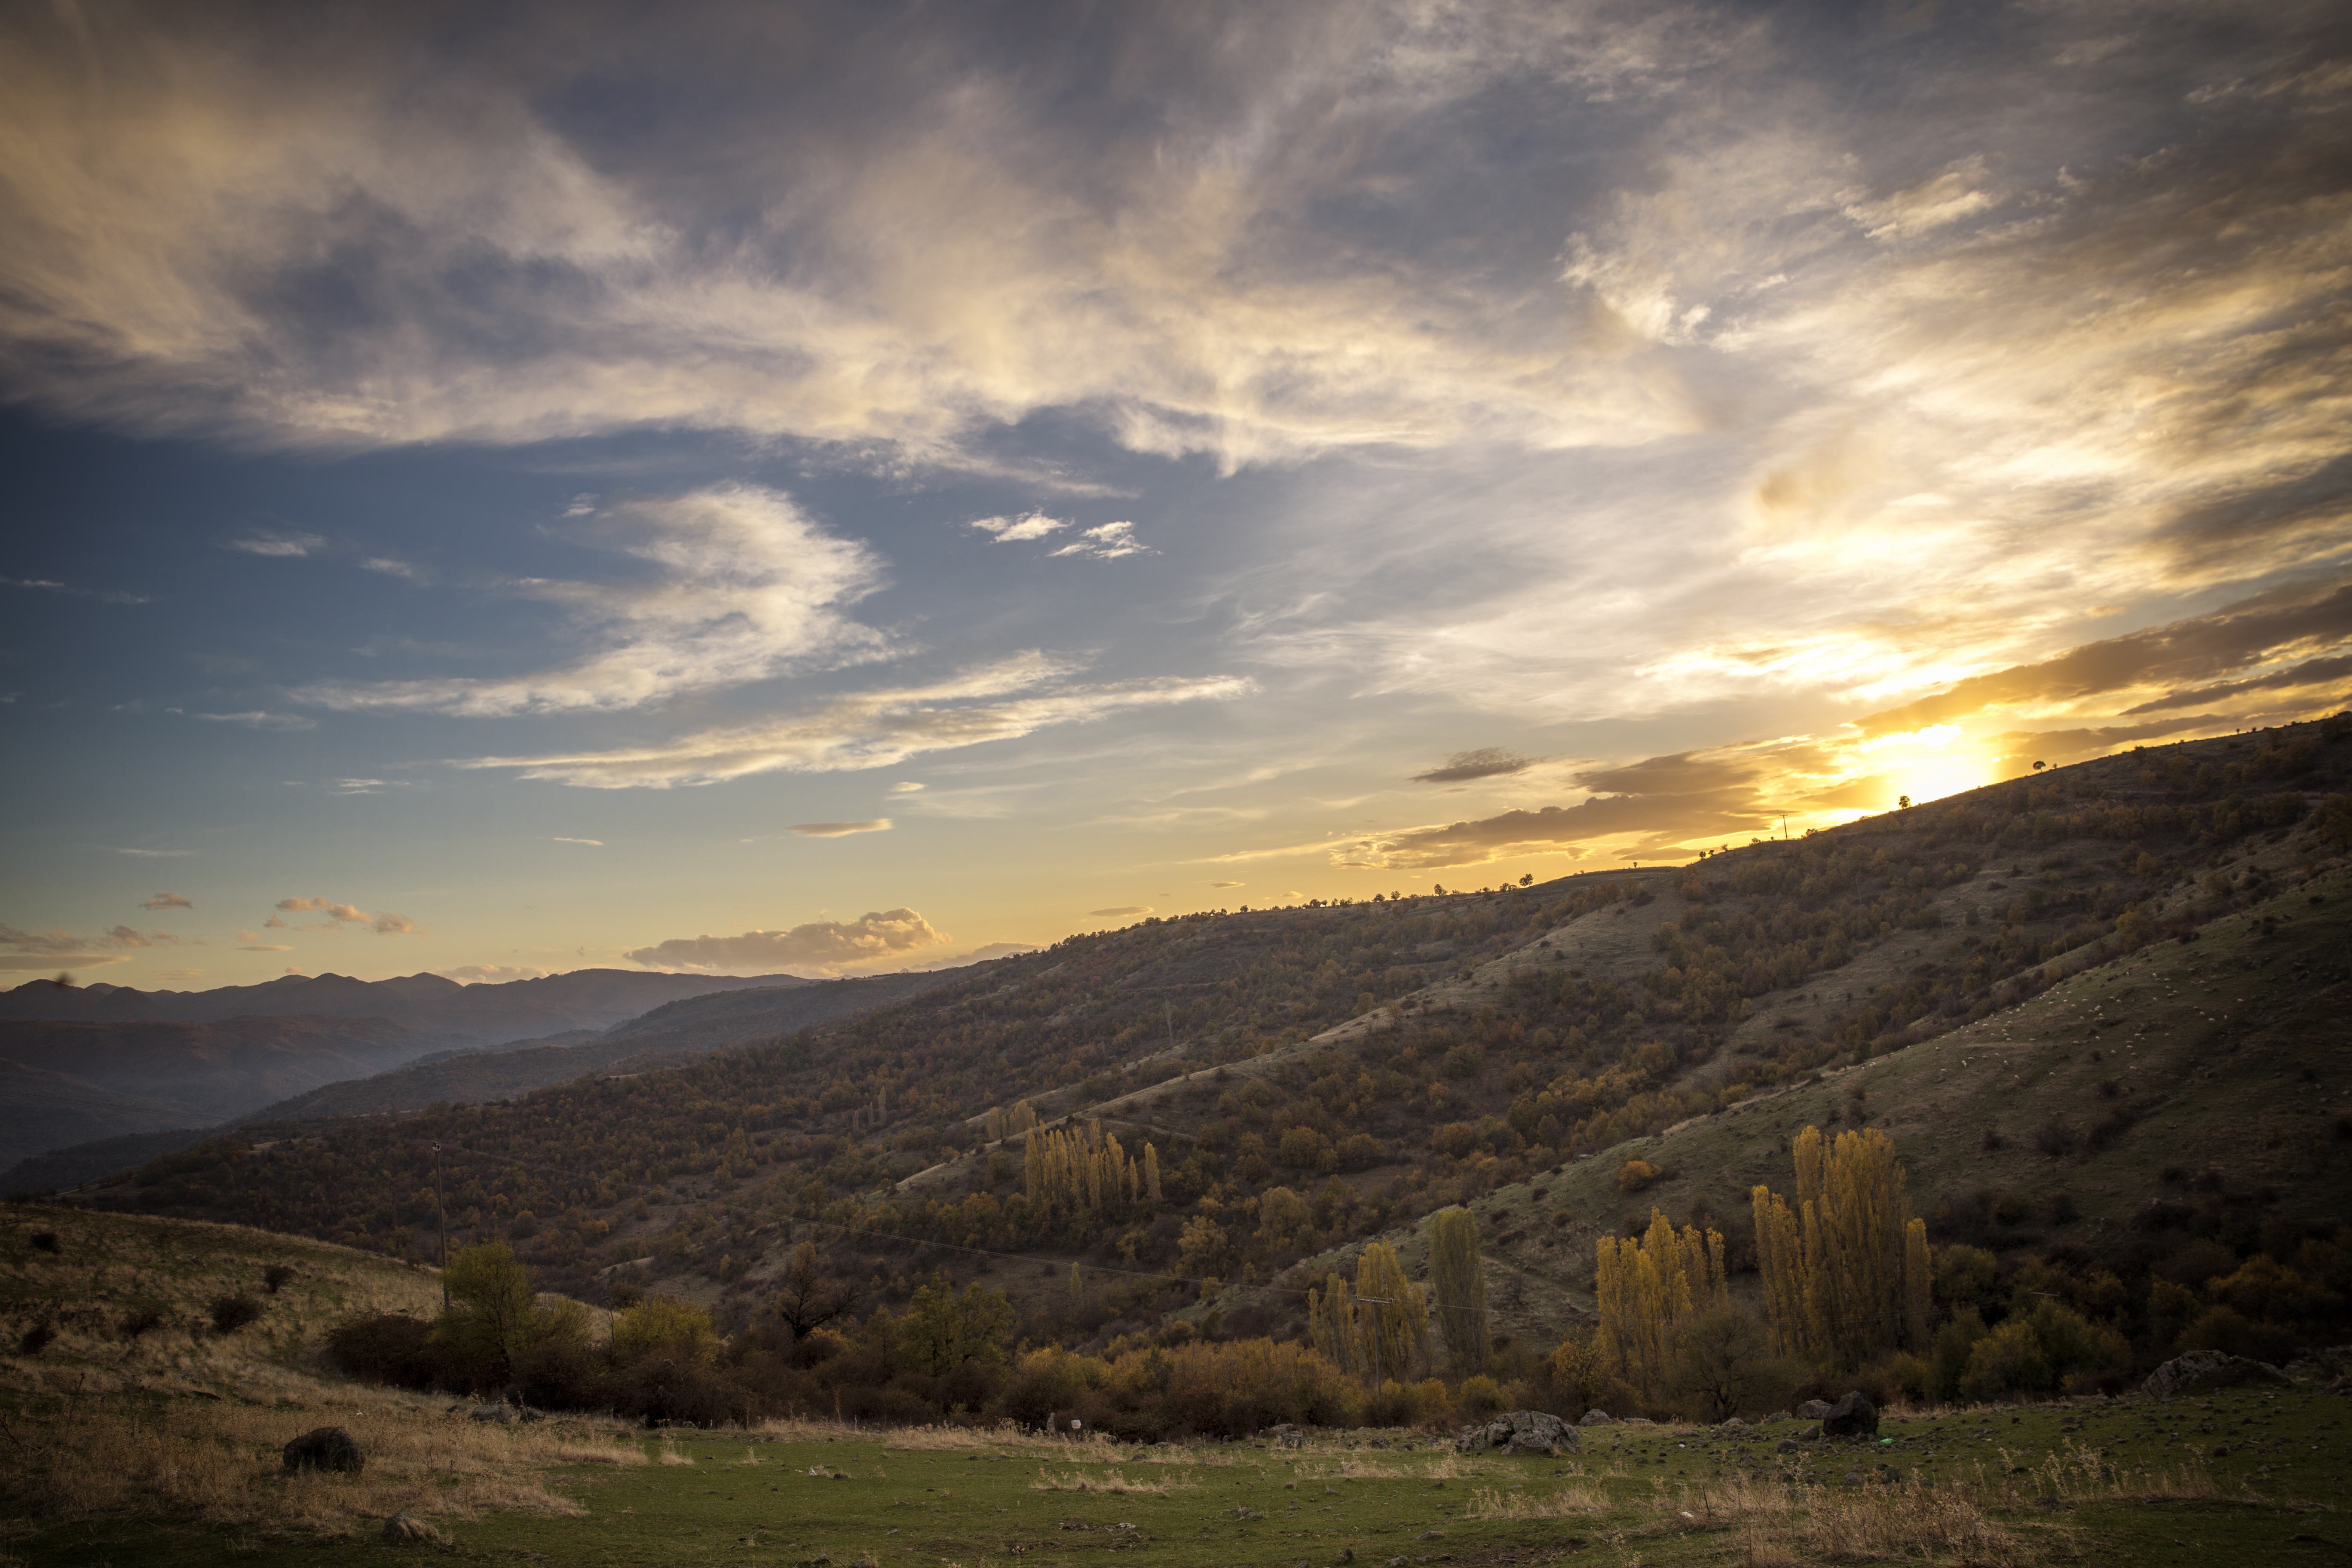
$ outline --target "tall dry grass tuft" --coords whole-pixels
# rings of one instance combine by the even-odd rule
[[[1029,1490],[1099,1492],[1115,1495],[1146,1494],[1163,1495],[1176,1489],[1196,1489],[1197,1483],[1179,1479],[1137,1480],[1127,1479],[1117,1466],[1097,1476],[1071,1471],[1055,1475],[1041,1468],[1038,1479],[1028,1483]]]
[[[1612,1505],[1605,1493],[1591,1486],[1576,1486],[1541,1494],[1507,1491],[1486,1487],[1475,1488],[1464,1516],[1470,1519],[1523,1520],[1576,1517],[1606,1512]]]
[[[1651,1505],[1691,1531],[1730,1530],[1741,1568],[1805,1568],[1821,1563],[1898,1562],[1938,1564],[1943,1568],[2030,1568],[2040,1557],[2031,1543],[1989,1517],[1967,1489],[1918,1482],[1850,1491],[1783,1486],[1738,1479],[1685,1489],[1670,1500],[1661,1493]]]

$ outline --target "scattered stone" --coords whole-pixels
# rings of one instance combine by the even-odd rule
[[[1821,1416],[1822,1436],[1830,1437],[1860,1437],[1875,1436],[1880,1423],[1877,1408],[1865,1394],[1853,1389]]]
[[[1843,1478],[1844,1484],[1853,1487],[1862,1486],[1864,1479],[1860,1473],[1849,1471]]]
[[[1826,1416],[1835,1407],[1828,1402],[1817,1399],[1804,1401],[1796,1408],[1795,1415],[1800,1419],[1818,1420]]]
[[[2291,1381],[2276,1367],[2252,1359],[2212,1351],[2193,1351],[2158,1366],[2143,1384],[2143,1392],[2151,1397],[2165,1400],[2184,1395],[2249,1384],[2283,1385]]]
[[[431,1524],[404,1512],[399,1512],[387,1519],[379,1539],[388,1544],[437,1544],[445,1541],[442,1533]]]
[[[1800,1446],[1794,1438],[1782,1438],[1776,1447],[1780,1453],[1786,1454],[1799,1452]]]
[[[1498,1415],[1486,1423],[1464,1427],[1455,1441],[1455,1451],[1467,1454],[1499,1448],[1516,1454],[1552,1455],[1564,1448],[1573,1450],[1580,1446],[1577,1432],[1556,1415],[1528,1409]]]
[[[283,1468],[289,1474],[320,1470],[358,1475],[364,1467],[364,1455],[347,1430],[340,1426],[321,1426],[287,1442],[282,1451]]]
[[[1587,1411],[1578,1423],[1579,1426],[1597,1426],[1617,1424],[1617,1419],[1602,1409],[1595,1407]]]
[[[1717,1429],[1727,1431],[1738,1431],[1745,1426],[1745,1421],[1734,1415],[1719,1423]]]
[[[1276,1447],[1296,1449],[1303,1447],[1306,1433],[1294,1424],[1281,1424],[1268,1430],[1267,1436]]]
[[[501,1404],[476,1406],[470,1413],[470,1419],[478,1423],[504,1425],[517,1422],[520,1418],[518,1413],[510,1406]]]

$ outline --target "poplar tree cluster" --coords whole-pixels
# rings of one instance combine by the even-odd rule
[[[1818,1129],[1808,1126],[1795,1141],[1796,1205],[1759,1184],[1750,1194],[1773,1352],[1853,1369],[1886,1349],[1927,1350],[1933,1277],[1924,1220],[1912,1216],[1904,1173],[1889,1140],[1875,1129],[1843,1133],[1832,1146]]]
[[[1097,1125],[1064,1131],[1030,1131],[1025,1141],[1025,1183],[1028,1200],[1037,1213],[1053,1221],[1081,1217],[1108,1219],[1161,1203],[1161,1178],[1156,1146],[1146,1142],[1140,1160],[1127,1154],[1116,1135],[1104,1135]]]
[[[1430,1321],[1426,1292],[1409,1281],[1393,1250],[1384,1243],[1372,1243],[1360,1258],[1353,1287],[1338,1272],[1328,1274],[1323,1288],[1307,1291],[1307,1319],[1311,1342],[1320,1353],[1344,1373],[1388,1382],[1402,1381],[1426,1363]]]
[[[1601,1367],[1640,1390],[1654,1390],[1664,1377],[1686,1321],[1728,1304],[1724,1238],[1717,1230],[1686,1226],[1677,1230],[1661,1210],[1654,1208],[1650,1226],[1641,1238],[1600,1237],[1598,1244],[1596,1290],[1600,1321],[1592,1350]]]

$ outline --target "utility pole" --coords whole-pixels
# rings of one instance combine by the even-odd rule
[[[431,1146],[435,1161],[435,1192],[438,1234],[438,1266],[440,1269],[445,1312],[449,1307],[448,1288],[446,1276],[446,1210],[443,1196],[441,1163],[441,1146],[436,1141]]]

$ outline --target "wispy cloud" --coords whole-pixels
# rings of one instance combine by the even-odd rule
[[[654,568],[654,578],[607,582],[517,580],[503,584],[508,594],[561,607],[587,649],[577,661],[520,676],[376,681],[319,680],[294,689],[297,701],[339,710],[409,710],[481,717],[579,710],[611,711],[638,708],[684,694],[771,678],[798,668],[831,666],[873,657],[887,646],[883,635],[846,618],[845,608],[881,584],[880,563],[863,545],[826,533],[780,490],[730,483],[672,497],[614,503],[578,526],[580,539]]]
[[[467,759],[455,764],[470,769],[518,769],[522,776],[599,788],[666,787],[708,784],[769,772],[835,772],[893,766],[919,754],[1013,739],[1052,726],[1094,721],[1127,710],[1238,697],[1253,689],[1243,678],[1160,679],[1089,686],[1069,683],[1066,662],[1033,652],[927,687],[890,689],[841,696],[798,715],[704,731],[635,748]]]
[[[0,584],[56,594],[68,596],[92,599],[110,604],[135,605],[153,602],[153,596],[120,590],[81,588],[51,579],[26,579],[0,575]]]
[[[1412,776],[1414,783],[1462,783],[1520,773],[1535,764],[1536,760],[1502,748],[1487,747],[1454,753],[1441,766]]]
[[[1087,911],[1090,918],[1118,917],[1127,917],[1147,915],[1153,912],[1153,906],[1118,906]]]
[[[550,840],[554,842],[600,847],[604,847],[604,841],[592,838],[556,836]]]
[[[279,713],[265,710],[249,710],[238,712],[215,712],[188,710],[171,707],[165,711],[207,722],[230,723],[258,731],[299,731],[316,729],[316,721],[303,715]]]
[[[835,837],[889,830],[894,826],[890,818],[879,818],[855,821],[816,822],[791,826],[787,830],[795,836],[806,837]]]
[[[497,965],[470,964],[428,971],[465,985],[482,984],[498,984],[545,977],[553,972],[536,965]]]
[[[164,891],[156,893],[147,900],[142,901],[139,907],[151,910],[161,910],[172,909],[193,909],[193,902],[186,898],[174,892]]]
[[[184,858],[194,855],[194,851],[188,849],[155,849],[152,848],[122,847],[115,848],[113,852],[129,857],[145,858]]]
[[[910,908],[866,913],[856,921],[814,921],[786,930],[746,931],[736,935],[674,939],[625,953],[629,960],[649,968],[707,971],[728,969],[754,973],[811,968],[825,973],[867,965],[947,943],[950,939]]]
[[[1132,521],[1115,521],[1100,526],[1084,530],[1078,539],[1050,552],[1055,557],[1080,557],[1108,560],[1141,553],[1155,553],[1135,538]]]
[[[327,542],[321,536],[301,531],[258,531],[237,538],[225,541],[221,544],[225,549],[264,557],[294,558],[307,557],[324,547]]]

